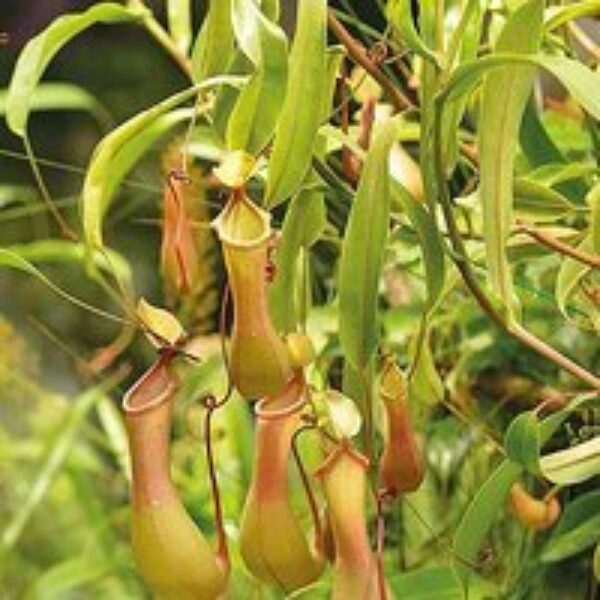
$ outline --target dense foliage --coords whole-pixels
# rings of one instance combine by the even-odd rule
[[[227,586],[227,598],[443,599],[477,598],[580,599],[596,597],[600,572],[599,299],[600,233],[600,140],[599,1],[552,3],[541,0],[448,0],[444,2],[284,0],[70,2],[44,3],[29,1],[0,6],[0,54],[2,131],[0,138],[0,598],[144,598],[153,590],[170,598],[217,597],[197,590]],[[153,503],[161,451],[169,452],[173,513],[153,520],[164,546],[156,553],[140,508]],[[156,415],[167,446],[139,416],[168,405],[174,411]],[[196,551],[208,560],[188,569]]]

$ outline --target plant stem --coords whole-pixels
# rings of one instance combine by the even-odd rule
[[[379,84],[387,94],[398,111],[413,107],[413,103],[396,87],[379,67],[370,57],[368,51],[360,42],[355,39],[338,19],[332,9],[328,9],[328,24],[329,28],[336,37],[347,49],[350,56],[354,61],[365,69]]]
[[[212,441],[212,434],[211,423],[214,410],[220,405],[212,395],[206,398],[206,406],[207,412],[204,424],[205,447],[211,491],[213,499],[215,518],[215,527],[217,535],[217,555],[227,571],[229,568],[229,554],[226,535],[223,522],[223,515],[222,506],[215,465]]]
[[[45,204],[55,220],[60,229],[62,236],[71,241],[78,241],[78,236],[64,219],[56,207],[39,168],[36,159],[33,149],[28,137],[24,136],[23,141],[27,157],[29,163],[35,180]]]
[[[189,79],[193,81],[192,68],[189,58],[184,54],[180,50],[173,40],[162,26],[149,11],[143,20],[144,26],[157,43],[166,51],[181,70]]]
[[[579,248],[575,248],[555,238],[549,234],[533,226],[523,222],[517,222],[516,231],[527,234],[541,244],[553,249],[562,254],[566,255],[595,269],[600,269],[600,256],[589,253]]]
[[[324,537],[323,526],[321,520],[317,503],[311,486],[310,481],[300,455],[297,445],[298,436],[305,431],[314,430],[314,426],[311,425],[302,427],[295,432],[292,441],[292,453],[301,481],[308,502],[314,529],[314,534],[317,547],[321,550],[324,542]]]

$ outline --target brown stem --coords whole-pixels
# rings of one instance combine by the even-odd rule
[[[215,518],[215,526],[217,537],[217,555],[225,570],[228,571],[230,565],[227,541],[223,520],[223,514],[222,505],[215,464],[212,440],[212,434],[211,425],[213,413],[222,403],[217,401],[214,396],[208,395],[204,400],[207,411],[204,423],[205,446],[209,477],[211,491],[213,499]]]
[[[66,239],[74,242],[78,241],[78,236],[66,221],[56,207],[40,170],[31,144],[28,137],[24,136],[23,141],[27,157],[35,180],[43,200],[59,228],[62,236]]]
[[[519,221],[515,230],[520,233],[525,233],[543,245],[555,250],[560,253],[586,264],[595,269],[600,269],[600,256],[592,254],[578,248],[575,248],[555,238],[546,232],[526,223]]]
[[[340,83],[341,109],[340,119],[341,121],[341,128],[344,134],[348,134],[350,120],[349,109],[349,98],[350,96],[347,81],[347,67],[344,63],[342,70],[342,78]],[[353,154],[348,146],[342,145],[342,163],[344,175],[349,182],[354,185],[358,178],[357,167]]]
[[[434,150],[435,171],[437,180],[438,193],[452,248],[452,257],[468,289],[482,309],[496,325],[521,342],[572,375],[596,389],[600,391],[600,378],[585,369],[544,342],[516,323],[509,322],[496,310],[479,284],[466,253],[466,250],[455,220],[446,182],[443,167],[441,141],[441,115],[438,107],[436,111],[434,133],[435,137]]]
[[[332,9],[328,9],[328,27],[336,37],[347,49],[350,57],[358,64],[364,68],[379,84],[388,95],[395,107],[399,111],[413,107],[413,103],[402,93],[371,58],[368,51],[359,41],[355,39],[338,19]]]
[[[307,474],[297,447],[297,440],[299,435],[303,432],[316,429],[311,425],[299,428],[295,433],[292,439],[292,453],[307,499],[313,523],[317,550],[321,553],[324,538],[323,529],[316,500]]]
[[[535,336],[518,324],[515,323],[507,327],[508,333],[557,365],[591,386],[596,390],[600,390],[600,378],[588,371]]]

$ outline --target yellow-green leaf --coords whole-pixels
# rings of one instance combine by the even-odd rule
[[[483,225],[490,289],[500,298],[511,317],[514,304],[512,279],[506,254],[506,244],[513,221],[513,166],[521,120],[531,89],[535,70],[531,68],[519,68],[503,67],[486,74],[483,85],[479,126],[480,182],[480,195],[483,206]],[[539,46],[542,32],[543,0],[527,0],[509,16],[496,45],[495,52],[512,52],[524,54],[534,54]]]
[[[131,8],[114,3],[100,3],[81,13],[64,15],[56,19],[43,31],[28,42],[18,58],[9,87],[6,109],[8,127],[17,135],[24,137],[26,133],[27,122],[34,91],[46,68],[55,55],[76,35],[96,23],[113,23],[140,20],[145,13],[145,9]]]
[[[327,93],[326,46],[326,0],[304,0],[298,3],[298,15],[296,32],[290,55],[288,85],[285,100],[277,124],[274,143],[269,162],[265,203],[271,208],[291,196],[298,188],[309,170],[318,129],[322,118],[321,113],[322,95]]]
[[[241,149],[253,154],[260,152],[272,136],[275,125],[284,100],[287,83],[287,40],[282,30],[264,15],[253,0],[232,0],[232,22],[236,40],[241,50],[254,66],[254,71],[246,85],[238,97],[231,112],[227,126],[226,139],[228,147],[233,150]]]
[[[395,121],[389,119],[376,127],[371,148],[367,154],[363,167],[358,189],[352,205],[342,247],[339,271],[339,324],[340,338],[346,359],[359,371],[365,368],[376,347],[378,334],[376,321],[378,289],[384,250],[389,228],[390,200],[390,179],[388,165],[389,152],[396,135]]]

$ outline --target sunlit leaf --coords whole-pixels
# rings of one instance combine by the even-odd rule
[[[289,204],[283,225],[281,238],[277,248],[276,259],[277,275],[269,290],[269,301],[273,320],[279,332],[286,333],[295,330],[300,318],[298,301],[303,302],[298,293],[298,273],[304,265],[298,263],[304,258],[301,251],[306,251],[320,236],[326,223],[325,206],[322,192],[314,187],[307,187],[299,192]],[[299,277],[305,276],[302,272]]]
[[[399,182],[392,180],[392,203],[403,210],[417,234],[424,263],[428,295],[426,308],[430,309],[437,301],[444,285],[445,277],[444,246],[434,219],[424,204],[417,201]]]
[[[334,390],[329,390],[320,395],[327,408],[331,425],[336,436],[340,438],[350,438],[358,434],[361,428],[362,420],[360,413],[354,401],[350,398],[341,393]]]
[[[390,205],[390,186],[387,162],[390,149],[395,137],[395,121],[387,121],[376,129],[372,145],[364,163],[358,189],[351,210],[342,248],[339,271],[339,323],[340,337],[346,359],[358,370],[366,366],[376,346],[377,340],[377,295],[384,248],[388,236]]]
[[[136,314],[150,334],[150,338],[153,342],[156,336],[159,340],[173,345],[180,341],[185,334],[185,331],[175,316],[170,312],[164,309],[156,307],[150,304],[142,297],[138,303],[136,309]]]
[[[482,93],[478,146],[480,159],[480,196],[483,208],[483,228],[490,288],[500,299],[511,315],[514,304],[512,280],[505,248],[513,221],[513,166],[521,119],[531,90],[535,70],[506,67],[489,72],[485,77]],[[506,51],[527,54],[534,54],[540,45],[544,2],[537,0],[528,0],[509,16],[496,44],[495,52]]]
[[[408,0],[388,0],[386,7],[386,15],[389,21],[397,31],[399,39],[409,48],[420,56],[437,66],[439,62],[436,53],[427,46],[415,28],[411,2]]]
[[[218,166],[213,169],[214,173],[221,182],[228,187],[235,188],[241,187],[250,177],[256,165],[256,159],[252,155],[247,153],[242,150],[235,151],[226,153]]]
[[[253,0],[232,0],[232,22],[236,40],[243,53],[253,63],[254,71],[248,82],[239,95],[229,116],[226,135],[228,147],[233,150],[241,149],[253,154],[259,153],[271,137],[284,100],[287,84],[287,39],[282,30],[262,13]]]
[[[600,474],[600,436],[576,445],[570,448],[545,455],[540,458],[540,466],[542,474],[549,480],[555,483],[563,485],[570,485],[584,481]]]
[[[274,142],[269,162],[265,203],[271,207],[276,205],[292,195],[298,188],[309,170],[318,129],[322,119],[321,108],[323,101],[321,97],[328,91],[327,81],[326,44],[326,14],[327,4],[325,0],[305,0],[298,4],[297,26],[289,60],[289,76],[286,97],[277,122]]]
[[[179,50],[185,55],[187,54],[191,43],[192,30],[192,16],[191,12],[192,6],[192,0],[167,0],[167,14],[169,29],[171,36],[174,40]]]
[[[56,19],[42,32],[30,40],[22,51],[16,64],[10,84],[6,103],[7,125],[16,135],[25,136],[28,118],[34,91],[46,68],[57,52],[78,34],[96,23],[114,23],[139,20],[145,13],[145,9],[127,7],[114,3],[101,3],[93,6],[85,12],[77,14],[67,14]]]
[[[594,16],[600,14],[600,3],[596,0],[584,0],[579,2],[574,2],[563,5],[550,6],[545,10],[544,17],[544,25],[546,30],[551,31],[572,20],[587,16]]]
[[[209,4],[206,16],[194,45],[192,53],[192,69],[195,82],[200,82],[207,78],[227,72],[227,67],[232,56],[234,47],[234,39],[231,21],[231,3],[227,1],[216,1],[212,0]]]
[[[244,80],[230,75],[208,79],[193,87],[177,93],[149,109],[138,114],[122,124],[102,139],[95,149],[87,171],[82,193],[82,218],[85,239],[89,246],[99,248],[103,247],[102,221],[110,203],[114,190],[122,178],[148,146],[167,129],[182,118],[182,113],[173,113],[149,135],[148,130],[159,118],[184,102],[191,99],[202,90],[223,84],[238,85]]]

